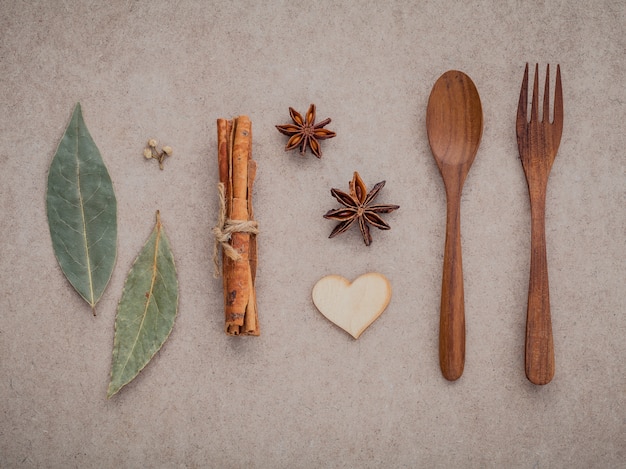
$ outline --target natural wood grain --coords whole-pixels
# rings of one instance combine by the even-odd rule
[[[443,269],[440,316],[439,353],[441,370],[447,380],[456,380],[463,374],[465,355],[465,325],[462,257],[460,230],[460,198],[464,182],[475,157],[482,136],[483,120],[480,97],[472,80],[462,72],[453,70],[443,74],[434,85],[429,98],[426,120],[429,142],[432,151],[444,181],[447,200],[446,234]]]
[[[557,65],[553,123],[549,118],[549,66],[547,67],[544,94],[542,120],[539,120],[538,103],[538,64],[535,69],[533,93],[531,105],[530,122],[527,118],[528,94],[528,63],[525,70],[518,106],[516,128],[519,152],[526,177],[529,193],[531,212],[531,258],[527,315],[525,350],[525,370],[527,378],[534,384],[542,385],[551,382],[555,372],[554,347],[551,320],[545,230],[545,209],[547,184],[550,171],[560,144],[563,124],[563,107],[560,69]]]
[[[313,302],[321,313],[332,322],[350,334],[356,339],[380,316],[390,302],[391,296],[391,286],[386,277],[379,273],[371,272],[358,277],[352,284],[344,277],[337,275],[331,275],[324,277],[317,282],[312,291]]]

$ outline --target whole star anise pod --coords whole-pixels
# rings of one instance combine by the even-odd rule
[[[276,128],[282,133],[290,137],[285,147],[285,152],[300,146],[300,153],[304,155],[308,145],[312,152],[317,158],[321,158],[322,153],[319,141],[337,136],[335,132],[322,128],[331,122],[330,117],[316,124],[315,125],[316,110],[315,105],[311,104],[304,119],[301,114],[290,107],[289,111],[294,124],[277,125]]]
[[[354,172],[353,178],[349,183],[350,192],[346,193],[337,189],[331,189],[331,193],[345,208],[330,210],[324,215],[324,218],[339,221],[341,222],[334,228],[329,237],[332,238],[337,235],[346,231],[354,222],[358,220],[358,224],[362,234],[365,244],[369,246],[372,240],[368,224],[383,230],[389,230],[390,226],[378,215],[384,213],[389,213],[399,208],[399,205],[371,204],[385,184],[385,180],[377,183],[372,190],[368,193],[365,185],[357,172]]]

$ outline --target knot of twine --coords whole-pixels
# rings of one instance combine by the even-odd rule
[[[223,253],[232,260],[237,261],[241,259],[241,254],[229,244],[232,234],[237,232],[244,233],[259,234],[258,223],[253,220],[232,220],[226,218],[226,208],[225,185],[220,182],[218,186],[219,201],[220,205],[217,225],[212,229],[215,240],[213,257],[214,265],[214,278],[220,277],[219,254],[219,247],[221,246]]]

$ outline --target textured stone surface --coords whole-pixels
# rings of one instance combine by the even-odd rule
[[[624,1],[560,2],[491,1],[288,2],[112,1],[18,2],[0,1],[0,214],[0,269],[0,467],[215,467],[282,468],[305,467],[619,467],[625,462],[626,263],[626,176],[625,5]],[[45,182],[51,160],[76,101],[111,173],[118,201],[119,242],[117,264],[95,318],[65,280],[54,258],[45,215]],[[482,143],[462,194],[462,225],[467,325],[466,373],[452,384],[442,379],[437,360],[438,311],[445,224],[444,187],[428,146],[425,127],[426,102],[433,83],[447,69],[460,69],[473,78],[482,99],[485,124]],[[535,388],[523,375],[523,349],[530,242],[529,205],[515,138],[514,117],[525,62],[562,64],[565,110],[563,138],[547,190],[547,239],[557,372],[552,384]],[[262,334],[259,338],[228,338],[223,332],[221,281],[212,278],[211,229],[217,216],[216,118],[250,114],[254,132],[253,151],[260,168],[255,188],[256,214],[261,227],[258,296]],[[180,313],[169,341],[139,377],[112,400],[105,400],[110,368],[114,318],[125,276],[150,231],[157,208],[168,231],[180,276]],[[395,292],[386,313],[356,341],[318,314],[311,300],[311,287],[324,275],[335,273],[352,279],[369,270],[387,275]],[[372,246],[364,247],[358,230],[327,240],[334,224],[321,216],[336,204],[328,189],[345,186],[357,169],[368,187],[383,179],[388,181],[378,200],[402,206],[386,218],[393,230],[375,232]],[[285,139],[273,126],[288,122],[289,105],[303,112],[312,101],[338,137],[323,143],[323,159],[283,152]],[[152,136],[175,148],[163,171],[142,157],[144,142]]]

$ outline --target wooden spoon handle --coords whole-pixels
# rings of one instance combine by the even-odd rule
[[[444,377],[452,381],[457,379],[463,374],[465,354],[465,330],[464,297],[460,228],[460,190],[459,194],[448,198],[447,207],[446,237],[445,246],[441,298],[439,348],[440,366]]]
[[[527,378],[534,384],[542,385],[550,382],[554,375],[555,370],[554,349],[550,309],[548,273],[545,232],[545,196],[531,199],[531,258],[526,330],[525,353],[525,370]]]

